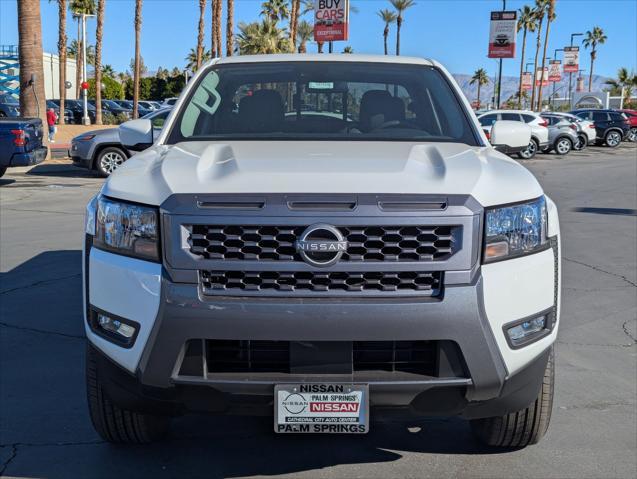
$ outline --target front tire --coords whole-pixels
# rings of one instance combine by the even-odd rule
[[[573,144],[569,138],[564,137],[558,139],[555,144],[554,151],[555,149],[556,154],[561,156],[570,153],[573,147]]]
[[[127,156],[121,148],[115,147],[107,147],[99,152],[95,161],[95,166],[100,176],[107,177],[111,174],[127,160]]]
[[[574,151],[580,151],[584,150],[587,146],[588,142],[588,137],[585,135],[578,135],[578,137],[577,141],[573,147]]]
[[[538,443],[545,434],[549,426],[552,410],[554,391],[554,352],[551,348],[540,391],[535,401],[529,406],[523,410],[496,417],[472,420],[471,425],[472,432],[480,442],[493,447],[514,448],[519,448]]]
[[[131,444],[147,444],[162,438],[168,429],[169,417],[156,416],[123,409],[118,406],[110,400],[102,387],[97,366],[97,353],[91,345],[87,345],[86,356],[86,375],[87,397],[91,421],[96,431],[104,440],[112,443]]]
[[[611,148],[615,148],[620,145],[620,144],[622,140],[622,136],[619,132],[615,130],[610,130],[612,131],[607,132],[604,138],[604,139],[606,146],[610,147]]]
[[[537,141],[536,140],[532,138],[527,149],[523,150],[523,151],[518,153],[518,157],[521,159],[525,159],[527,160],[531,159],[535,156],[539,149],[539,145]]]
[[[632,142],[637,142],[637,127],[631,127],[631,128],[628,135],[628,140]]]

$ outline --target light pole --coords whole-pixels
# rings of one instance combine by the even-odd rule
[[[568,95],[569,107],[572,108],[572,72],[569,72],[569,93]],[[571,48],[573,45],[573,41],[574,37],[578,36],[582,36],[585,34],[581,33],[572,33],[570,37],[570,44]]]
[[[499,61],[498,79],[497,90],[497,109],[501,108],[500,107],[501,86],[502,70],[502,58],[500,58]],[[506,11],[506,0],[502,0],[503,2],[503,6],[502,11]]]
[[[555,102],[556,86],[556,82],[553,82],[553,87],[552,98],[553,110],[555,107]],[[553,59],[554,61],[557,60],[557,52],[560,51],[564,51],[563,47],[562,49],[555,49],[554,51],[554,55]]]
[[[87,61],[86,34],[86,17],[96,17],[93,15],[83,13],[81,14],[82,22],[82,51],[83,55],[82,70],[82,87],[86,86],[87,80]],[[90,125],[90,119],[88,116],[88,109],[87,100],[88,88],[82,88],[83,102],[83,114],[82,121],[84,125]]]

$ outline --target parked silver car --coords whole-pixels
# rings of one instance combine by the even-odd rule
[[[122,146],[119,135],[118,127],[105,129],[90,131],[73,138],[71,145],[71,157],[74,165],[96,171],[102,176],[108,176],[132,155],[127,149]],[[144,118],[152,121],[154,131],[158,134],[161,130],[163,124],[171,110],[169,107],[148,114]]]
[[[566,119],[575,123],[578,128],[578,142],[575,144],[573,149],[577,151],[584,149],[588,146],[596,144],[597,136],[595,126],[593,122],[565,112],[547,112],[544,114],[560,117]]]
[[[576,123],[563,117],[546,113],[542,113],[542,117],[548,122],[549,138],[549,146],[541,151],[548,153],[552,151],[559,155],[565,155],[569,153],[579,141],[578,133],[579,129]]]

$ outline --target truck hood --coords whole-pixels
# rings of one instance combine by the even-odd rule
[[[474,147],[453,143],[351,142],[240,141],[223,143],[201,142],[186,142],[171,146],[157,145],[132,157],[107,180],[102,191],[104,195],[158,206],[171,195],[178,193],[342,193],[471,195],[484,206],[527,200],[542,195],[542,189],[531,173],[515,161],[488,147]]]

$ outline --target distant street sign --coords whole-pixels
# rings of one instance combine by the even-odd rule
[[[579,69],[579,46],[565,46],[564,49],[564,66],[563,71],[566,73],[577,73]]]
[[[515,58],[515,48],[517,20],[517,11],[493,11],[491,15],[488,56],[490,58]]]
[[[536,77],[535,82],[536,86],[540,86],[540,81],[543,87],[544,86],[548,86],[549,84],[549,70],[546,66],[544,69],[540,68],[536,71]]]
[[[548,78],[549,82],[560,82],[562,78],[561,71],[561,60],[551,60],[549,63],[549,71]]]
[[[532,89],[533,81],[533,77],[531,72],[524,72],[522,78],[522,89],[525,90],[530,90]]]

